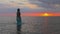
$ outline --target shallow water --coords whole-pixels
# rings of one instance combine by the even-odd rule
[[[22,25],[21,34],[60,34],[60,17],[33,17],[29,16],[31,17],[26,16],[22,16]],[[16,17],[12,16],[0,16],[0,34],[18,34],[20,33],[17,33],[16,26]]]

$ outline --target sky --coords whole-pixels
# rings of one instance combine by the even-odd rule
[[[31,13],[38,12],[36,13],[41,12],[55,12],[59,13],[60,11],[60,0],[0,0],[0,14],[5,13],[16,13],[16,9],[19,8],[20,8],[22,13],[28,13],[26,12]]]

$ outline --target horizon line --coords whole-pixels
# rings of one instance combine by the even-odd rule
[[[21,16],[43,16],[44,13],[21,13]],[[3,13],[5,14],[0,14],[0,16],[16,16],[16,13]],[[50,17],[51,16],[60,16],[60,13],[48,13]]]

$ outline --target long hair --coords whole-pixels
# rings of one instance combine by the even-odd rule
[[[17,17],[20,17],[21,13],[20,14],[20,9],[18,7],[17,12]]]

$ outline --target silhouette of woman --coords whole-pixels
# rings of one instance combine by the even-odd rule
[[[17,23],[17,31],[21,31],[21,15],[19,7],[17,10],[17,19],[16,17]]]

